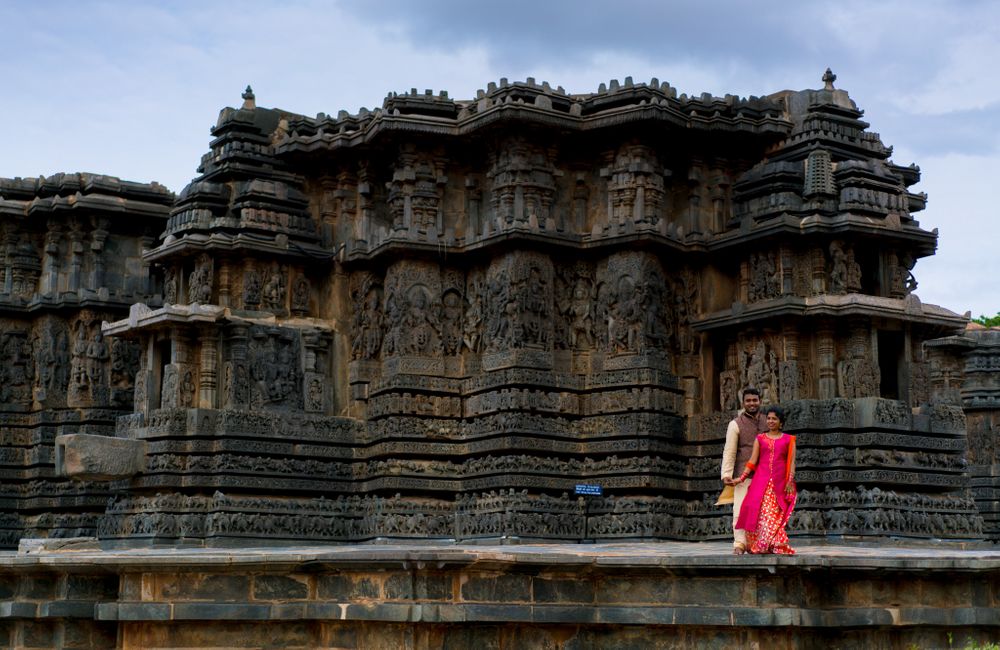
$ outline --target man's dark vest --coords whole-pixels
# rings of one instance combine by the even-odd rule
[[[758,434],[767,431],[766,420],[762,413],[758,411],[757,416],[752,418],[743,413],[734,418],[739,428],[739,436],[738,447],[734,469],[734,477],[738,476],[743,472],[745,465],[751,458],[754,442]]]

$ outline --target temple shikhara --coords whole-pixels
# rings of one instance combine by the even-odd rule
[[[935,252],[937,237],[915,219],[925,205],[917,166],[899,164],[828,70],[823,88],[745,98],[679,95],[668,83],[613,82],[593,93],[572,94],[544,83],[499,80],[465,101],[430,91],[388,94],[379,109],[312,117],[259,106],[249,86],[240,108],[223,108],[195,179],[176,195],[162,187],[91,174],[0,180],[0,352],[1,544],[13,548],[24,538],[90,536],[107,547],[397,540],[712,540],[730,536],[731,510],[714,506],[725,429],[747,384],[789,409],[788,430],[799,435],[799,498],[792,536],[979,540],[999,538],[996,427],[1000,426],[999,333],[966,329],[967,317],[918,300],[915,264]],[[577,496],[578,484],[601,486],[600,497]]]

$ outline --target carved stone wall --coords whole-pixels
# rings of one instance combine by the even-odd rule
[[[679,97],[668,84],[614,83],[586,96],[529,82],[492,84],[468,102],[440,94],[392,93],[378,110],[311,118],[259,107],[249,88],[240,109],[223,109],[198,176],[176,200],[160,240],[141,256],[166,304],[134,305],[127,317],[103,326],[96,338],[93,322],[67,325],[67,399],[113,400],[117,356],[135,366],[135,413],[119,420],[118,437],[143,443],[145,467],[115,482],[116,497],[99,524],[101,538],[113,543],[260,540],[354,541],[381,538],[498,539],[713,539],[729,535],[731,513],[715,506],[724,431],[745,385],[760,387],[765,401],[789,406],[788,430],[799,434],[801,508],[792,525],[796,534],[978,538],[984,531],[970,488],[961,363],[953,352],[923,342],[961,331],[964,317],[918,300],[911,268],[936,247],[936,236],[912,220],[925,198],[908,189],[920,180],[917,168],[897,166],[847,93],[832,86],[759,98]],[[47,269],[7,233],[10,283]],[[573,493],[578,483],[601,485],[603,496],[584,500]]]
[[[93,174],[59,174],[44,179],[0,179],[0,229],[4,243],[0,256],[0,445],[3,449],[0,499],[4,504],[0,522],[0,547],[16,546],[20,537],[65,537],[94,534],[109,495],[108,484],[70,481],[56,473],[54,440],[58,435],[77,433],[114,435],[116,416],[131,413],[140,350],[133,342],[108,339],[101,331],[102,321],[120,318],[134,301],[157,301],[148,268],[140,256],[163,226],[173,195],[157,184],[145,185]]]
[[[984,521],[985,537],[994,540],[1000,539],[1000,507],[997,500],[1000,495],[1000,450],[997,443],[1000,438],[1000,330],[971,323],[961,336],[948,337],[931,341],[926,344],[931,370],[931,394],[934,401],[955,408],[962,407],[966,416],[968,441],[968,468],[971,479],[971,494]]]

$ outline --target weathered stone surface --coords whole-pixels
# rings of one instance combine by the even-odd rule
[[[74,538],[42,539],[32,538],[23,538],[19,541],[18,548],[18,553],[23,554],[29,554],[47,551],[70,550],[95,550],[99,548],[98,540],[94,537],[76,537]]]
[[[0,608],[0,639],[9,634],[13,647],[246,648],[394,648],[420,642],[426,647],[513,646],[530,648],[649,647],[716,647],[720,643],[792,648],[897,646],[947,647],[947,638],[987,641],[1000,626],[995,585],[1000,584],[1000,553],[989,549],[961,550],[953,545],[878,549],[849,546],[807,546],[795,557],[733,557],[726,542],[695,544],[674,543],[519,546],[341,546],[326,551],[299,547],[179,552],[175,550],[82,551],[67,556],[56,550],[28,556],[0,555],[0,578],[20,585],[17,592],[34,596]],[[470,586],[459,591],[389,588],[391,584],[431,577],[441,584]],[[413,562],[437,567],[432,574],[406,567]],[[43,570],[52,588],[37,588]],[[125,588],[125,581],[140,581],[146,589]],[[314,580],[328,590],[301,589]],[[281,593],[295,601],[278,602]]]
[[[306,580],[280,575],[262,575],[254,578],[253,598],[257,600],[268,600],[283,601],[303,599],[309,596],[309,586]]]
[[[82,480],[97,480],[102,481],[128,479],[142,471],[145,467],[146,442],[142,441],[84,434],[66,434],[56,437],[55,442],[56,471],[60,475]]]
[[[51,177],[0,179],[0,228],[3,244],[0,262],[0,445],[4,450],[0,462],[5,477],[0,492],[5,511],[0,519],[0,545],[16,548],[19,538],[93,536],[110,491],[106,484],[72,482],[54,474],[53,438],[61,434],[112,435],[116,416],[132,412],[135,374],[139,351],[131,342],[107,340],[101,332],[101,322],[123,317],[135,301],[159,304],[148,266],[140,257],[162,228],[174,196],[162,186],[141,184],[93,174],[56,174]]]
[[[793,536],[976,539],[998,535],[995,336],[963,333],[964,317],[916,298],[915,262],[934,252],[937,237],[913,218],[925,205],[918,168],[899,166],[830,73],[821,88],[749,98],[678,95],[667,83],[615,83],[578,96],[532,81],[492,84],[468,102],[433,93],[391,94],[377,110],[312,118],[258,106],[249,89],[242,107],[222,110],[197,177],[176,197],[162,187],[85,174],[0,181],[0,330],[0,470],[5,471],[0,544],[14,546],[20,537],[95,535],[109,545],[346,542],[385,540],[709,540],[729,536],[730,514],[713,505],[725,427],[746,384],[789,409],[788,431],[798,434],[798,506],[789,528]],[[317,581],[315,589],[356,598],[430,598],[465,589],[422,569],[365,585]],[[294,594],[302,588],[265,581],[246,589]],[[576,497],[580,483],[602,486],[602,497]],[[508,586],[469,586],[480,595]],[[552,599],[572,594],[552,582]]]

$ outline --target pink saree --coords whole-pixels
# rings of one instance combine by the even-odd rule
[[[795,437],[783,433],[779,439],[771,439],[765,434],[760,434],[756,437],[761,449],[753,478],[741,508],[736,527],[745,530],[747,535],[747,551],[754,553],[795,554],[789,543],[785,528],[794,507],[797,494],[786,495],[785,488],[789,467],[790,449],[794,448]]]

